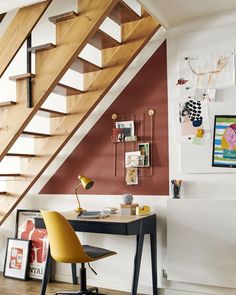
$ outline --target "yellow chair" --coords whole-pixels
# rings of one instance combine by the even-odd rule
[[[85,245],[82,246],[78,237],[70,224],[62,215],[57,212],[51,211],[45,211],[41,210],[42,217],[43,217],[48,234],[51,252],[51,255],[55,261],[65,263],[81,263],[80,274],[80,290],[73,293],[70,291],[57,292],[56,294],[94,294],[94,290],[98,295],[98,288],[95,287],[87,289],[86,278],[86,272],[85,263],[87,263],[107,257],[113,255],[117,254],[116,252],[101,248]]]

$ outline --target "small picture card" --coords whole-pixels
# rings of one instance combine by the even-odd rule
[[[138,183],[138,172],[137,167],[130,167],[126,168],[126,181],[127,185],[137,185]]]
[[[125,155],[125,166],[126,168],[131,167],[138,167],[139,165],[141,153],[140,151],[136,151],[132,152],[126,152]]]
[[[124,137],[128,137],[133,136],[135,135],[134,130],[134,121],[122,121],[120,122],[115,122],[115,126],[116,128],[120,128],[124,130],[123,131]]]
[[[140,152],[140,156],[139,167],[149,167],[150,165],[150,150],[149,143],[140,143],[139,145],[138,143],[138,148]]]

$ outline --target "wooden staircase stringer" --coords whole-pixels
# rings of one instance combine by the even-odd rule
[[[32,83],[32,94],[33,108],[29,109],[25,108],[21,105],[17,105],[13,108],[9,109],[9,117],[6,117],[4,124],[10,128],[4,129],[0,129],[1,140],[0,145],[0,162],[16,140],[19,135],[25,128],[29,122],[39,109],[46,99],[56,86],[60,80],[84,47],[93,33],[97,31],[100,25],[117,3],[120,0],[103,0],[101,4],[99,1],[80,0],[80,14],[77,18],[66,21],[66,26],[70,23],[70,29],[64,37],[63,41],[54,48],[53,49],[41,52],[36,52],[36,73]],[[20,116],[14,116],[19,112]],[[59,22],[60,26],[63,22]]]
[[[0,77],[1,77],[15,56],[18,51],[21,47],[29,34],[33,29],[47,8],[50,4],[52,0],[47,0],[36,4],[21,8],[19,10],[14,18],[3,35],[0,40]]]
[[[68,116],[60,118],[53,118],[51,119],[58,123],[52,125],[55,127],[53,131],[53,136],[46,138],[36,140],[36,154],[39,156],[28,159],[22,167],[22,174],[25,180],[24,182],[17,182],[17,186],[14,181],[8,181],[7,184],[6,190],[10,195],[19,197],[13,199],[16,201],[10,205],[5,211],[5,215],[0,222],[1,225],[4,221],[30,189],[36,181],[57,155],[92,111],[98,103],[104,96],[125,70],[144,46],[159,28],[158,22],[149,16],[148,16],[139,21],[139,25],[135,25],[133,32],[135,36],[138,36],[138,31],[141,31],[141,37],[125,43],[120,46],[118,50],[112,55],[111,60],[112,67],[105,68],[98,73],[94,81],[89,88],[89,92],[84,93],[81,95],[75,95],[73,101],[70,105]],[[145,26],[147,31],[146,37],[143,36],[143,26]]]

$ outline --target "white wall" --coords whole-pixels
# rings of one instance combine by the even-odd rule
[[[183,204],[189,200],[194,199],[198,201],[198,212],[205,209],[209,208],[209,198],[213,202],[209,212],[213,207],[217,205],[217,200],[221,200],[225,206],[222,205],[222,210],[227,207],[227,203],[229,199],[236,200],[235,189],[235,170],[219,169],[212,169],[209,164],[211,159],[212,140],[205,147],[191,146],[177,142],[178,114],[176,111],[178,100],[178,93],[176,85],[178,74],[179,64],[182,57],[193,53],[229,49],[236,48],[236,39],[235,35],[236,29],[236,10],[232,12],[194,20],[192,22],[168,31],[167,39],[168,57],[168,84],[169,116],[169,150],[170,172],[170,179],[183,179],[183,187],[181,195]],[[205,286],[199,285],[168,281],[168,285],[172,290],[166,294],[209,294],[236,294],[236,290],[228,288],[220,288],[209,286],[211,273],[206,274],[206,269],[201,268],[204,263],[199,263],[199,267],[198,272],[194,279],[194,271],[196,271],[196,266],[191,268],[191,264],[184,272],[186,276],[179,274],[178,280],[184,282],[183,280],[207,284]],[[228,88],[217,91],[216,101],[209,106],[210,122],[212,129],[214,115],[231,114],[236,114],[236,86]],[[179,234],[175,235],[177,245],[181,247],[180,239],[182,233],[187,234],[188,225],[191,229],[192,224],[182,224],[178,231],[179,222],[176,229]],[[230,286],[230,271],[227,276],[228,268],[217,270],[222,273],[222,278],[225,286]],[[183,166],[186,162],[194,164],[193,170],[198,173],[183,173]],[[208,227],[210,223],[205,226],[199,224],[198,229],[202,228],[202,233],[198,232],[200,236],[203,236],[204,230]],[[178,263],[178,268],[171,269],[172,273],[183,267],[185,262],[181,265],[179,260],[176,256]],[[229,221],[227,218],[221,221],[227,231]],[[200,262],[205,250],[204,248],[195,254],[200,255],[198,260]],[[178,200],[173,204],[180,217],[182,210],[178,210]],[[198,279],[202,272],[205,274],[204,280]],[[171,246],[173,250],[174,247],[174,241],[170,238]],[[190,250],[185,257],[194,254]],[[217,222],[219,216],[215,214],[214,217]],[[176,292],[173,289],[186,291]],[[187,220],[191,220],[193,216],[189,216]],[[187,241],[183,238],[182,245]],[[222,253],[222,260],[224,260],[224,253]],[[213,239],[216,233],[212,233]],[[190,205],[195,206],[193,201]],[[208,161],[207,165],[204,161]],[[224,211],[226,215],[228,211]]]

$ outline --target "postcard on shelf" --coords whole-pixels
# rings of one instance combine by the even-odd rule
[[[126,168],[131,167],[138,167],[139,165],[141,153],[140,151],[135,151],[131,152],[126,152],[125,155],[125,166]]]
[[[150,147],[149,143],[139,143],[138,145],[138,149],[140,152],[140,158],[139,165],[137,166],[142,167],[149,167],[150,165]]]
[[[121,121],[119,122],[115,122],[115,126],[116,128],[120,128],[123,129],[124,140],[126,136],[127,137],[133,136],[135,135],[134,128],[134,121]]]
[[[126,168],[126,181],[127,185],[137,185],[138,183],[138,172],[137,167],[130,167]]]

